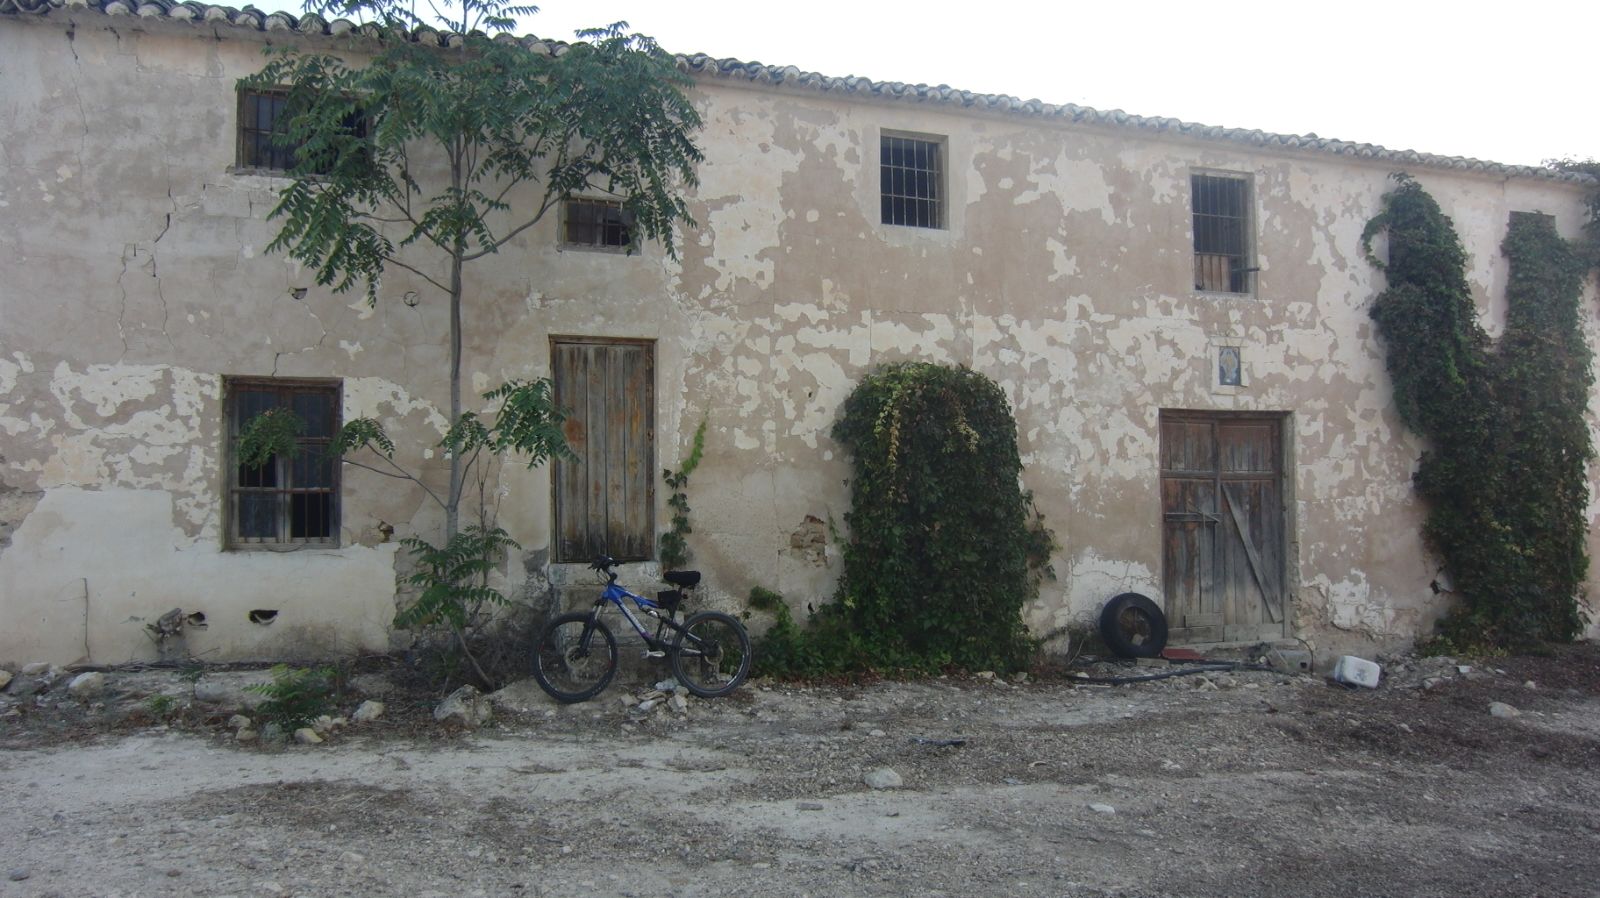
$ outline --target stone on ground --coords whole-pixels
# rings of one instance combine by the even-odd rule
[[[903,787],[903,779],[897,772],[890,768],[880,768],[869,772],[863,777],[864,783],[874,790],[894,789]]]
[[[294,740],[298,743],[304,745],[312,745],[321,744],[323,740],[312,727],[302,727],[294,731]]]
[[[455,691],[436,707],[433,715],[435,720],[440,723],[468,728],[476,728],[489,722],[492,718],[492,709],[490,701],[471,685],[464,685]]]
[[[1512,718],[1519,717],[1521,713],[1520,710],[1509,704],[1502,702],[1492,702],[1489,706],[1489,713],[1494,717],[1507,719]]]
[[[106,675],[99,672],[87,672],[78,675],[70,681],[67,688],[72,697],[80,701],[88,701],[100,695],[106,687]]]
[[[382,701],[366,700],[355,710],[352,716],[352,721],[359,724],[372,722],[382,717],[385,710],[385,705]]]

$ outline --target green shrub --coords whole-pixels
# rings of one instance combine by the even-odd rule
[[[926,671],[948,668],[1015,670],[1026,665],[1034,649],[1019,614],[1046,574],[1054,541],[1019,482],[1021,466],[1009,403],[995,382],[969,369],[922,363],[887,364],[866,378],[846,400],[833,434],[853,455],[854,472],[843,573],[834,599],[800,628],[780,603],[777,620],[757,651],[757,668],[767,673],[813,675],[895,669]]]
[[[318,718],[332,713],[340,679],[338,671],[330,667],[303,669],[281,664],[271,668],[272,682],[247,686],[248,690],[267,697],[257,707],[258,713],[265,719],[289,731],[306,726]]]

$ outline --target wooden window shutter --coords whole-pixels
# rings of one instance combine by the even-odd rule
[[[557,460],[554,467],[555,562],[587,562],[603,552],[623,561],[649,560],[654,554],[654,387],[653,344],[647,342],[559,339],[552,342],[555,402],[570,413],[564,429],[575,458]]]

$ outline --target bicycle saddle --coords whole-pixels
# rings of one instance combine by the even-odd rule
[[[697,585],[701,579],[701,573],[697,571],[678,570],[665,572],[662,578],[667,582],[683,588],[691,588]]]

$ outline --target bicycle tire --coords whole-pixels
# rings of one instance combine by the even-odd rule
[[[572,612],[552,618],[545,626],[535,647],[533,671],[536,680],[542,689],[558,701],[569,704],[581,702],[593,697],[605,689],[615,674],[618,666],[618,650],[615,638],[604,622],[593,618],[592,612]]]
[[[673,643],[670,656],[672,669],[677,679],[693,694],[705,698],[725,696],[739,687],[748,676],[752,662],[751,643],[747,632],[741,623],[730,615],[715,611],[702,611],[688,617]],[[708,652],[706,646],[714,647]]]

